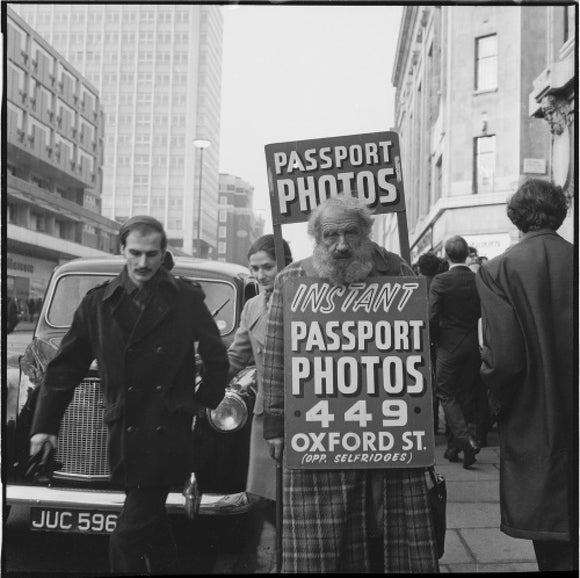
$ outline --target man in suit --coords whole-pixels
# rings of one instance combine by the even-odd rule
[[[480,360],[477,328],[480,315],[480,302],[475,283],[475,275],[466,264],[468,253],[468,244],[461,236],[453,236],[445,243],[445,250],[450,266],[447,272],[436,275],[431,283],[429,292],[431,337],[437,345],[436,378],[435,387],[436,396],[441,402],[450,431],[445,457],[451,461],[459,461],[458,453],[463,451],[463,467],[468,469],[476,460],[475,455],[479,452],[480,446],[470,431],[465,414],[473,410]]]

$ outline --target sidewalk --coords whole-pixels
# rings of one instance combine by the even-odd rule
[[[441,572],[458,573],[501,572],[538,572],[532,541],[512,538],[500,532],[499,481],[499,451],[497,433],[493,430],[488,436],[489,446],[481,449],[476,462],[470,469],[463,469],[461,462],[457,463],[450,463],[442,456],[447,443],[443,434],[436,437],[436,470],[446,478],[448,495],[447,514],[447,530],[444,555],[440,560]]]
[[[14,332],[32,332],[34,329],[36,325],[36,321],[34,321],[20,320],[14,330]]]

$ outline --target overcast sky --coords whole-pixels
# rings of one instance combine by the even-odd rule
[[[220,156],[220,171],[238,176],[255,186],[254,209],[266,211],[268,221],[266,232],[271,232],[271,225],[264,146],[273,143],[390,130],[394,124],[394,90],[390,84],[402,10],[401,6],[257,6],[235,5],[223,7],[224,22]],[[311,253],[311,241],[306,238],[302,224],[283,228],[283,236],[290,241],[295,259],[306,257]]]

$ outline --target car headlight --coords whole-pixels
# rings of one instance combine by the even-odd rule
[[[216,409],[207,409],[206,411],[209,423],[216,431],[223,433],[231,433],[243,428],[248,418],[248,410],[246,404],[240,395],[233,391],[229,390],[222,401]]]

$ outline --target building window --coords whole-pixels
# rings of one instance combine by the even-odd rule
[[[226,253],[226,243],[224,242],[218,242],[218,252],[222,254]]]
[[[495,159],[496,153],[495,136],[483,136],[475,139],[474,154],[475,152],[474,173],[474,180],[475,182],[474,193],[485,193],[493,191],[493,187],[495,167]]]
[[[564,11],[564,42],[567,42],[570,38],[574,36],[574,26],[575,18],[574,20],[576,5],[570,5],[562,8]]]
[[[223,238],[227,236],[226,227],[224,226],[220,226],[219,229],[219,233],[218,233],[220,238]]]
[[[476,63],[475,90],[479,92],[493,90],[497,88],[497,34],[476,38]]]

